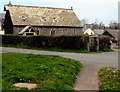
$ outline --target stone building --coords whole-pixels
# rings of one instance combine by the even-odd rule
[[[4,11],[6,11],[5,20],[4,22],[5,34],[25,35],[51,35],[55,36],[68,35],[80,35],[82,34],[82,30],[83,26],[79,19],[77,17],[73,10],[73,9],[54,8],[46,7],[29,6],[15,5],[14,5],[9,4],[4,6]]]

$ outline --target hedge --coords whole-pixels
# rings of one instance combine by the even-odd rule
[[[38,48],[56,48],[61,49],[76,50],[87,50],[87,45],[89,41],[89,36],[85,35],[77,36],[27,36],[11,35],[2,35],[2,43],[8,45],[13,45],[26,46]],[[110,38],[105,36],[106,37],[102,36],[100,38],[100,50],[103,50],[107,48],[110,48]]]
[[[100,36],[99,39],[99,48],[101,51],[105,51],[107,49],[111,49],[110,37],[106,36]]]

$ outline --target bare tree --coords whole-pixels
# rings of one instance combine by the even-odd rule
[[[100,23],[96,18],[93,24],[92,22],[93,27],[91,28],[94,29],[104,29],[105,27],[104,23],[101,21]]]
[[[99,29],[104,29],[105,27],[104,23],[102,22],[100,22],[99,25]]]
[[[109,26],[110,29],[120,29],[119,23],[115,21],[110,21]]]
[[[82,19],[81,22],[83,25],[87,24],[88,22],[88,20],[86,19]]]
[[[99,23],[97,19],[96,18],[93,24],[92,22],[92,29],[98,29],[100,27],[98,25]]]

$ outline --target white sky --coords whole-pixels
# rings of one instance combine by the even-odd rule
[[[58,0],[60,1],[56,0],[23,0],[25,1],[21,0],[11,0],[12,4],[15,5],[22,5],[37,6],[48,7],[65,8],[71,8],[72,5],[74,11],[77,15],[80,20],[82,19],[86,19],[88,23],[92,23],[96,21],[97,20],[98,22],[102,22],[106,25],[109,24],[110,21],[117,21],[118,23],[118,3],[120,0]],[[4,6],[6,4],[8,4],[9,0],[0,0],[0,12],[3,12]]]

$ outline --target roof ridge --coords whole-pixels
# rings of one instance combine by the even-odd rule
[[[71,9],[60,8],[48,7],[44,7],[36,6],[32,6],[20,5],[10,5],[13,6],[23,7],[27,7],[38,8],[44,8],[55,9],[68,10],[73,10]],[[3,6],[7,6],[9,5],[5,5]]]

